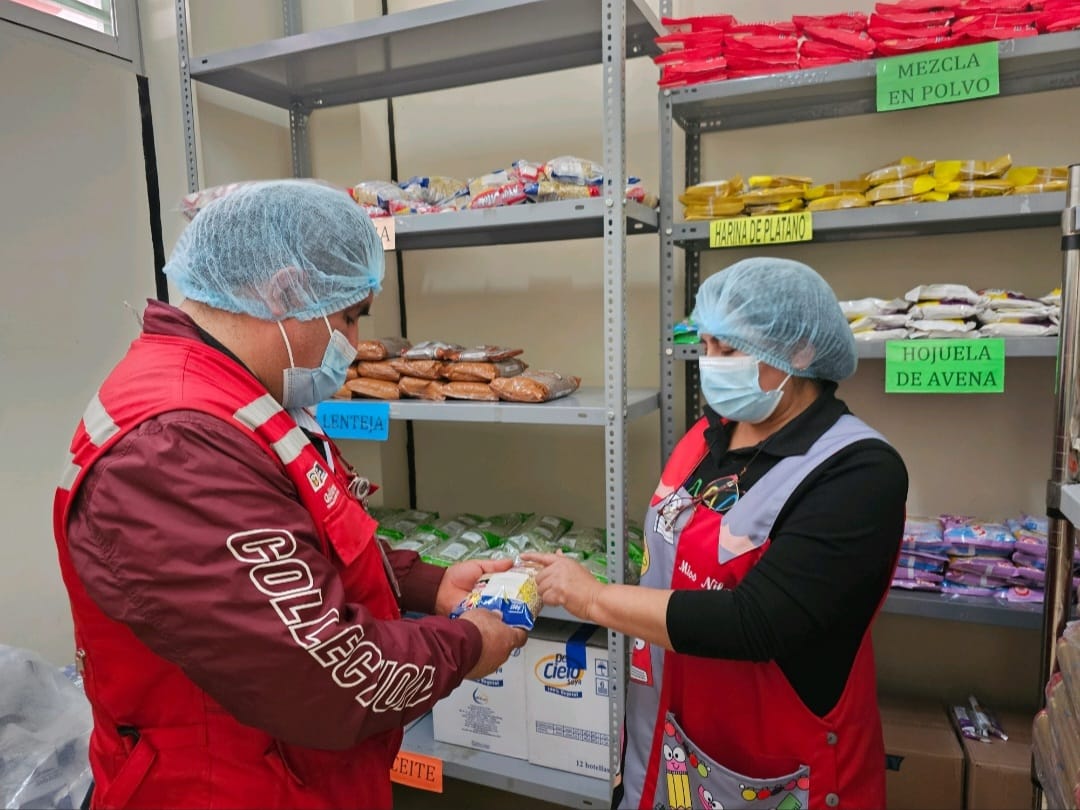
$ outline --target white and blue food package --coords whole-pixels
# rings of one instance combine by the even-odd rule
[[[454,619],[471,609],[487,609],[499,612],[507,625],[532,630],[543,606],[535,581],[537,569],[524,563],[517,563],[510,570],[503,572],[484,573],[477,581],[469,595],[451,612],[450,617]]]

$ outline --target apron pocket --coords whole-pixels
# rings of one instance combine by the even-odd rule
[[[703,753],[683,732],[672,713],[667,712],[663,734],[657,800],[663,802],[666,794],[666,808],[722,808],[726,810],[800,810],[808,806],[810,769],[804,765],[790,773],[771,776],[748,776],[728,769]]]

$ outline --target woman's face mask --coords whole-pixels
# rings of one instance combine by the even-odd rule
[[[787,376],[777,389],[765,392],[760,388],[758,362],[753,356],[738,356],[715,357],[704,356],[698,359],[702,392],[707,403],[722,417],[737,422],[759,423],[769,418],[775,411],[782,397],[782,389],[791,375]]]
[[[331,337],[318,368],[295,368],[291,345],[282,325],[278,321],[278,325],[285,342],[290,362],[290,368],[284,370],[284,379],[282,405],[287,410],[312,407],[332,396],[344,385],[349,368],[356,356],[356,349],[345,335],[331,327],[328,318],[323,317]]]

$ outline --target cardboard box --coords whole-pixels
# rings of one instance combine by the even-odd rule
[[[522,759],[527,759],[526,720],[526,657],[522,649],[516,649],[501,668],[481,679],[464,681],[448,696],[436,703],[432,711],[434,740],[440,741]]]
[[[609,697],[610,691],[605,630],[588,626],[565,625],[557,629],[535,629],[526,645],[526,695],[528,726],[528,760],[535,764],[608,780],[610,767],[609,738]],[[584,642],[585,669],[579,669],[567,657],[568,641],[579,649]]]
[[[1014,810],[1032,807],[1031,755],[1031,729],[1033,717],[1015,713],[996,713],[1009,741],[996,740],[986,743],[961,737],[966,766],[966,810]]]
[[[886,755],[887,810],[963,810],[964,757],[962,748],[952,727],[944,706],[925,702],[883,698],[880,703]]]

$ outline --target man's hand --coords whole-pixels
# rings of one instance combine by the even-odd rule
[[[435,611],[437,615],[447,616],[472,590],[481,574],[510,570],[513,564],[513,559],[502,560],[467,560],[454,564],[447,569],[438,589],[435,602]]]
[[[605,586],[596,579],[591,572],[578,562],[561,554],[528,552],[521,555],[523,561],[541,565],[543,569],[536,575],[537,588],[545,605],[564,607],[570,614],[587,621],[594,620],[591,609],[601,590]]]
[[[473,623],[480,630],[483,640],[481,656],[471,670],[465,676],[466,680],[481,678],[497,670],[507,659],[513,650],[524,645],[527,639],[525,629],[507,626],[498,612],[484,609],[473,609],[463,613],[458,619]]]

